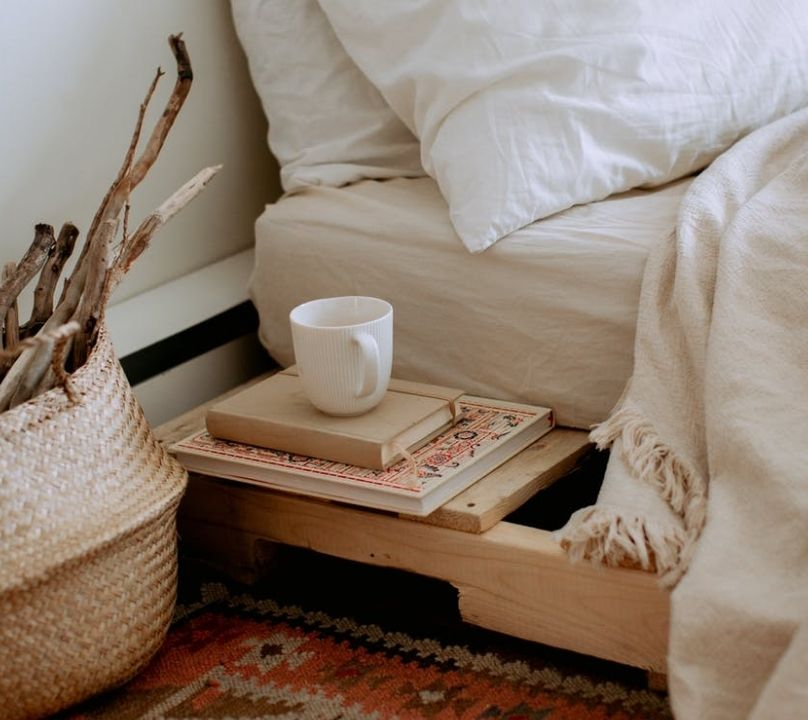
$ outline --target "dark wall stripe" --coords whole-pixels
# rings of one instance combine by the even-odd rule
[[[181,364],[193,358],[243,336],[255,332],[258,326],[258,314],[250,301],[246,301],[234,307],[172,336],[133,353],[121,359],[121,364],[131,385],[135,385]],[[267,365],[272,366],[272,360],[267,356]]]

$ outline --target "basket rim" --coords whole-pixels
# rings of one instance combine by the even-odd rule
[[[14,407],[0,413],[0,431],[10,418],[41,408],[50,412],[63,412],[70,409],[74,404],[63,386],[58,385]],[[90,351],[84,364],[68,375],[68,380],[74,393],[81,394],[87,378],[104,359],[104,351],[111,351],[114,355],[114,350],[105,321],[102,319],[99,323],[96,341]],[[31,423],[36,422],[37,418],[32,416]]]

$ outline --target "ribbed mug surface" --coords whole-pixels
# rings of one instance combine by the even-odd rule
[[[378,298],[358,296],[347,296],[314,300],[298,306],[290,312],[290,319],[295,357],[303,388],[312,404],[323,412],[334,415],[357,415],[369,411],[379,403],[387,390],[391,372],[393,348],[393,308],[389,303]]]

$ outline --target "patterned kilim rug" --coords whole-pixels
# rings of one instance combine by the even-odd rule
[[[454,590],[445,584],[407,574],[335,560],[303,551],[280,548],[267,579],[250,587],[229,582],[187,560],[181,563],[180,598],[174,623],[162,650],[139,676],[123,687],[61,715],[72,720],[95,718],[234,718],[271,718],[311,720],[463,719],[556,720],[601,719],[628,720],[671,718],[665,695],[648,690],[642,672],[475,628],[459,621]]]

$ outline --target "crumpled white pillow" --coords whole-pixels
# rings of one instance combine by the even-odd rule
[[[393,112],[378,92],[346,53],[315,0],[232,0],[231,7],[237,33],[248,60],[251,76],[269,122],[268,143],[281,167],[281,183],[286,191],[309,185],[339,186],[366,178],[416,177],[425,175],[419,161],[419,142]]]
[[[463,0],[319,0],[345,48],[401,118],[422,141],[422,166],[436,179],[450,207],[452,223],[470,252],[483,251],[503,236],[539,218],[634,187],[661,184],[699,170],[748,131],[808,104],[808,7],[804,0]]]

